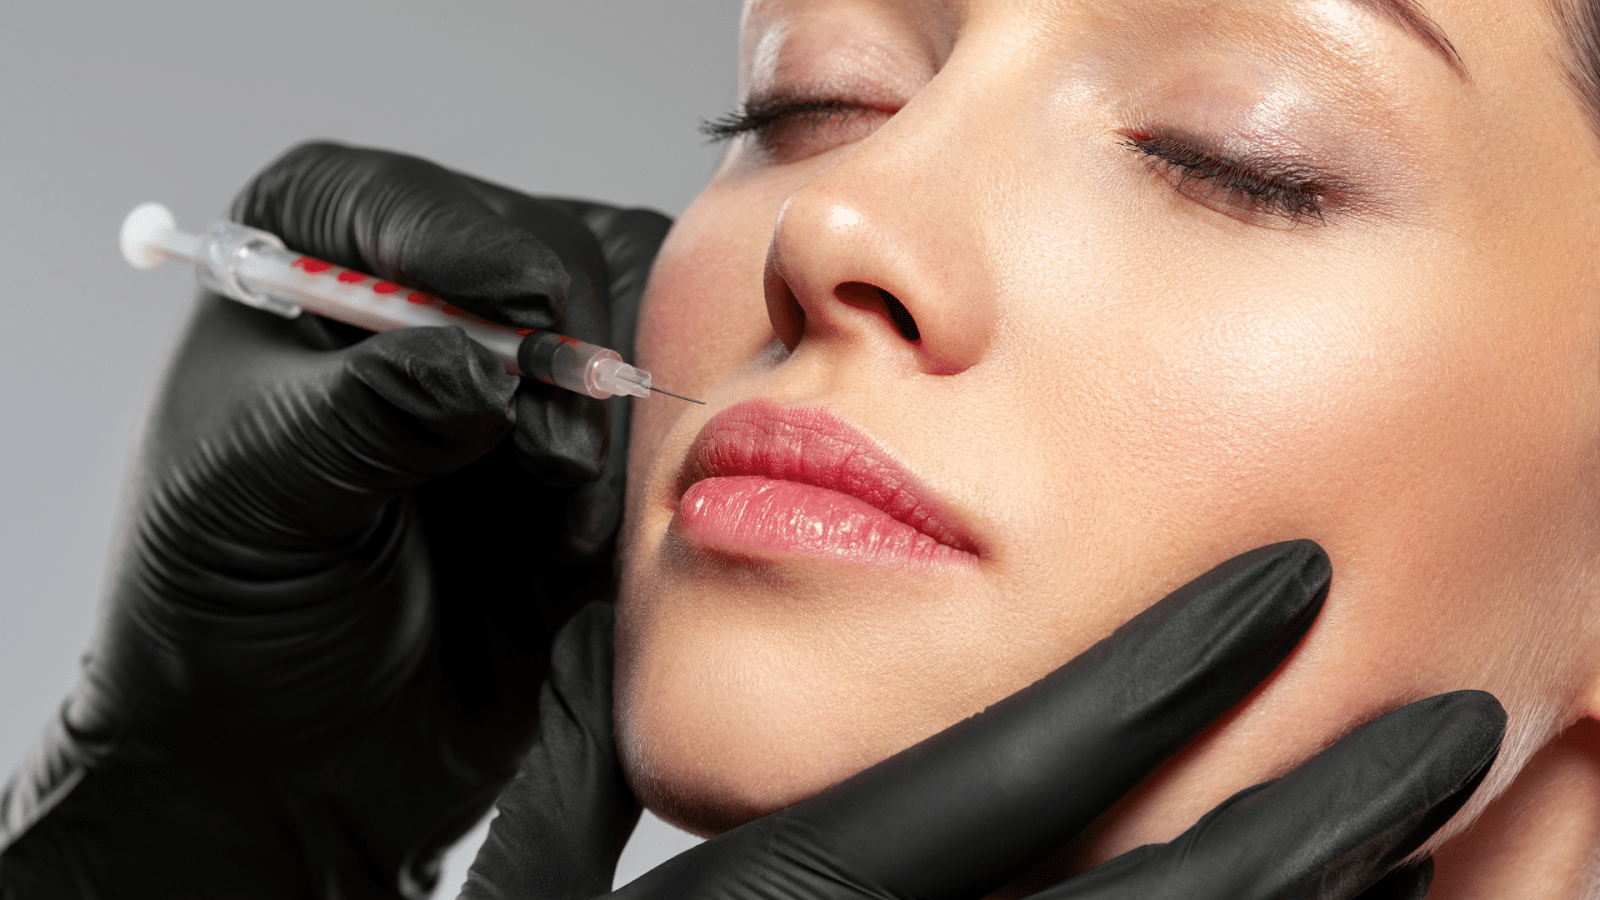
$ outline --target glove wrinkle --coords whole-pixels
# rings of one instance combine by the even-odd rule
[[[247,534],[246,544],[268,554],[305,552],[312,557],[355,544],[379,507],[404,490],[457,469],[486,452],[511,429],[510,398],[517,381],[495,365],[490,354],[457,329],[417,329],[376,336],[332,358],[314,377],[302,376],[253,402],[220,437],[200,436],[187,460],[177,460],[170,507],[181,512],[176,520],[204,523],[196,536]],[[231,510],[250,510],[250,520],[239,520]],[[271,481],[256,477],[259,472],[273,472]]]
[[[385,151],[351,148],[325,141],[298,146],[281,157],[234,201],[230,217],[279,235],[292,249],[318,248],[320,258],[438,295],[472,313],[513,327],[552,328],[565,315],[567,279],[560,257],[527,232],[499,218],[464,176],[421,159]]]
[[[102,690],[75,703],[74,725],[97,732],[123,708],[147,710],[130,735],[156,739],[170,730],[205,744],[225,733],[252,742],[277,729],[305,736],[341,724],[327,712],[335,707],[356,714],[383,704],[420,664],[433,626],[431,575],[413,507],[398,496],[405,489],[457,468],[486,451],[510,428],[509,398],[516,381],[456,328],[386,334],[330,356],[320,375],[256,401],[221,438],[202,438],[187,459],[173,461],[167,477],[153,484],[132,536],[136,565],[113,596],[112,633],[142,634],[96,656],[86,671]],[[186,703],[169,709],[159,697],[187,697]],[[349,669],[350,658],[367,660],[359,672]],[[117,679],[96,672],[141,672]],[[272,653],[250,652],[264,643]]]
[[[590,604],[571,620],[552,645],[551,675],[540,697],[540,735],[516,776],[497,802],[497,815],[460,896],[472,900],[588,898],[608,893],[622,844],[636,821],[640,810],[625,785],[617,758],[611,714],[611,648],[613,613],[608,604]],[[541,837],[532,845],[523,837],[531,833]]]
[[[516,395],[517,427],[514,440],[524,469],[543,483],[556,487],[570,487],[594,481],[600,477],[610,447],[607,402],[526,379]]]
[[[235,199],[229,210],[229,219],[277,234],[288,246],[345,267],[387,276],[369,266],[379,260],[370,260],[362,254],[356,230],[350,224],[353,212],[365,197],[364,187],[378,174],[365,154],[332,142],[314,141],[295,146],[270,164]],[[370,200],[381,204],[383,197],[377,196]]]
[[[312,574],[276,581],[251,578],[223,583],[206,563],[169,558],[169,567],[153,567],[137,580],[162,593],[127,596],[104,626],[109,636],[142,635],[141,641],[113,642],[85,665],[85,678],[99,690],[81,691],[69,710],[68,723],[86,734],[117,733],[123,752],[134,753],[147,745],[179,739],[196,746],[269,745],[273,734],[292,734],[298,742],[348,725],[348,719],[385,705],[421,664],[433,618],[427,599],[427,569],[397,564],[426,553],[414,527],[395,527],[409,516],[408,504],[396,503],[387,528],[375,529],[373,552]],[[156,606],[141,596],[163,596],[169,602]],[[352,657],[366,661],[359,669],[351,666]],[[142,711],[136,719],[125,715],[130,708]]]
[[[84,776],[88,761],[69,738],[67,727],[63,721],[64,710],[50,720],[43,735],[31,748],[21,764],[0,790],[0,851],[11,845],[66,797]]]

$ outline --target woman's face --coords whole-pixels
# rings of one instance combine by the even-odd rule
[[[709,833],[810,795],[1038,679],[1177,586],[1232,555],[1272,541],[1311,537],[1330,553],[1336,576],[1314,632],[1269,683],[1164,770],[1106,824],[1093,855],[1171,837],[1228,794],[1288,769],[1357,723],[1421,696],[1468,687],[1495,692],[1531,746],[1596,708],[1597,440],[1600,416],[1600,157],[1560,69],[1559,39],[1543,0],[1428,0],[1438,36],[1381,0],[756,0],[746,11],[742,41],[743,118],[723,165],[662,248],[641,319],[638,360],[665,387],[707,400],[705,407],[658,399],[636,406],[617,695],[621,743],[635,790],[669,820]],[[1515,770],[1528,753],[1508,746],[1501,763]]]

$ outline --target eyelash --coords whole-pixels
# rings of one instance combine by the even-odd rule
[[[758,99],[709,122],[702,120],[699,130],[716,145],[743,135],[753,135],[775,162],[790,162],[841,144],[857,141],[871,132],[849,127],[858,119],[884,119],[894,114],[893,110],[879,109],[840,99]],[[824,144],[814,143],[826,127],[851,128],[843,133],[829,133]],[[799,136],[794,129],[810,123],[809,132]]]
[[[1120,144],[1143,156],[1151,167],[1164,169],[1167,177],[1177,176],[1173,187],[1180,192],[1192,182],[1207,182],[1224,194],[1230,205],[1277,216],[1298,224],[1308,219],[1324,222],[1323,205],[1327,187],[1315,174],[1300,167],[1275,162],[1225,157],[1173,138],[1136,134],[1127,136]],[[857,105],[841,100],[773,100],[754,101],[714,120],[702,120],[699,130],[717,144],[748,133],[770,145],[781,127],[810,119],[814,133],[831,119],[847,119],[864,111]]]
[[[1146,158],[1152,167],[1162,167],[1169,177],[1176,176],[1177,180],[1173,187],[1180,192],[1191,182],[1209,182],[1236,206],[1286,218],[1294,225],[1311,218],[1323,223],[1323,204],[1327,189],[1317,176],[1301,167],[1268,161],[1231,158],[1213,154],[1191,144],[1171,138],[1131,135],[1120,143]]]
[[[815,129],[831,118],[846,118],[861,111],[860,107],[844,100],[760,100],[745,105],[714,120],[703,120],[698,129],[714,143],[720,143],[748,133],[764,139],[769,137],[778,127],[805,118],[811,119]]]

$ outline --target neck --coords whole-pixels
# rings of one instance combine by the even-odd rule
[[[1545,900],[1596,900],[1600,895],[1600,722],[1585,718],[1539,752],[1503,796],[1496,800],[1470,830],[1445,844],[1435,855],[1436,875],[1429,900],[1501,900],[1536,897]]]

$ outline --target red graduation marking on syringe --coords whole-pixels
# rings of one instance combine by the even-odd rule
[[[339,282],[349,284],[358,283],[371,277],[357,271],[339,268],[325,261],[301,255],[291,262],[291,267],[298,267],[310,274],[318,274],[332,270],[338,271],[336,277]],[[503,328],[507,327],[478,316],[473,315],[451,304],[440,301],[434,296],[418,291],[412,291],[406,296],[409,302],[421,305],[428,305],[438,302],[441,309],[446,315],[471,318],[481,325],[492,328]],[[393,282],[375,279],[370,289],[377,295],[388,295],[401,290],[401,286]],[[519,335],[531,334],[535,329],[514,329]],[[563,338],[568,341],[577,341],[573,338]]]

